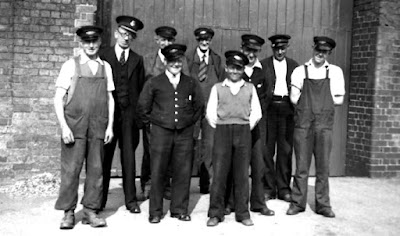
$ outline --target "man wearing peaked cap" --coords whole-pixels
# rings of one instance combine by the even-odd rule
[[[261,118],[259,122],[251,132],[252,140],[252,150],[250,160],[251,174],[252,182],[250,200],[250,210],[254,212],[258,212],[263,215],[270,216],[274,215],[274,211],[270,210],[267,206],[264,200],[264,189],[263,182],[264,172],[263,174],[264,167],[265,143],[266,131],[265,118]],[[267,88],[267,84],[265,67],[259,61],[258,56],[265,41],[263,38],[253,34],[244,34],[242,37],[241,50],[247,58],[249,62],[244,68],[244,72],[242,77],[245,81],[253,84],[256,89],[258,97],[260,101],[262,111],[265,115],[265,101]],[[231,192],[231,196],[227,198],[226,215],[230,212],[234,203],[232,191],[228,191]],[[228,181],[228,187],[230,184],[233,181]]]
[[[151,127],[150,131],[152,139],[150,140],[151,172],[151,185],[149,209],[149,223],[159,223],[163,214],[163,197],[165,189],[165,177],[172,177],[172,191],[170,207],[171,217],[183,221],[191,221],[188,209],[190,184],[193,161],[193,134],[194,124],[203,113],[204,102],[199,83],[198,81],[183,73],[182,70],[186,45],[176,44],[172,44],[163,48],[161,51],[165,58],[166,62],[166,67],[165,72],[149,79],[146,83],[140,96],[137,111],[145,124]],[[173,171],[168,173],[169,166]]]
[[[331,218],[335,216],[330,203],[329,192],[329,161],[332,145],[332,132],[334,121],[335,106],[342,105],[344,101],[345,89],[345,83],[342,69],[336,65],[330,64],[327,60],[329,55],[336,45],[334,40],[325,36],[314,36],[313,56],[309,61],[295,69],[292,75],[291,84],[292,88],[290,98],[295,107],[294,149],[296,157],[296,167],[291,198],[293,199],[287,212],[288,215],[294,215],[299,213],[305,211],[307,199],[308,177],[312,154],[314,154],[316,166],[316,178],[315,189],[316,213]]]
[[[160,26],[155,29],[155,34],[154,39],[158,47],[156,52],[150,52],[145,55],[144,58],[145,75],[146,81],[153,77],[165,72],[166,66],[167,65],[165,57],[161,51],[165,47],[174,43],[177,32],[175,28],[168,26]],[[143,156],[141,172],[141,184],[142,192],[141,197],[145,199],[149,198],[149,194],[151,182],[150,158],[149,143],[149,127],[144,127],[147,128],[143,130]],[[165,180],[165,192],[164,197],[169,200],[171,199],[171,192],[170,175],[172,174],[168,174]],[[187,75],[189,74],[186,60],[183,60],[182,72]],[[172,171],[170,169],[169,173]]]
[[[116,41],[115,45],[107,48],[100,53],[101,58],[106,61],[111,65],[116,90],[113,93],[116,105],[114,116],[115,121],[114,130],[115,137],[110,144],[105,145],[105,156],[103,178],[104,183],[102,208],[106,207],[112,162],[117,141],[121,150],[121,157],[122,177],[125,205],[127,209],[132,213],[141,213],[137,200],[135,182],[136,174],[135,151],[139,143],[140,132],[139,130],[143,125],[136,113],[137,100],[145,82],[144,72],[143,57],[130,48],[137,35],[138,31],[143,29],[143,23],[137,18],[130,16],[118,16],[116,19],[117,27],[114,33]]]
[[[290,203],[290,198],[291,190],[290,185],[292,170],[292,158],[293,136],[294,123],[293,116],[293,107],[289,100],[291,75],[293,71],[299,64],[292,59],[287,57],[286,54],[290,44],[289,41],[291,37],[285,34],[276,34],[268,38],[270,41],[273,55],[261,61],[266,70],[266,77],[269,85],[267,91],[267,96],[265,100],[265,106],[266,130],[268,130],[266,138],[266,154],[264,157],[265,162],[264,183],[265,199],[268,200],[277,198]],[[276,152],[276,160],[274,158]]]
[[[221,59],[219,55],[210,47],[215,32],[210,28],[204,27],[200,27],[194,30],[194,35],[197,41],[197,46],[187,53],[186,56],[190,73],[192,77],[200,82],[205,102],[207,102],[212,86],[220,80],[222,70]],[[206,194],[209,193],[210,181],[212,173],[211,165],[212,157],[212,149],[214,133],[214,129],[210,126],[203,115],[196,124],[194,133],[195,149],[195,161],[199,176],[199,181],[200,193]]]
[[[226,185],[229,172],[231,172],[234,184],[235,214],[235,220],[246,226],[253,225],[248,208],[249,196],[249,184],[248,180],[251,151],[251,132],[261,118],[262,114],[259,100],[254,85],[242,79],[244,68],[249,62],[247,56],[239,51],[228,51],[225,54],[226,60],[225,73],[226,77],[223,82],[216,83],[212,88],[207,106],[206,117],[211,127],[215,128],[214,144],[212,156],[213,158],[213,181],[211,187],[207,226],[215,226],[224,220],[225,197]]]
[[[101,44],[101,35],[102,29],[96,26],[83,26],[77,30],[76,34],[81,38],[80,44],[82,51],[79,56],[70,59],[63,64],[55,85],[56,89],[54,100],[55,111],[61,128],[61,179],[60,192],[55,207],[59,210],[64,210],[64,217],[61,222],[60,229],[72,229],[75,225],[75,218],[74,211],[76,207],[78,196],[79,177],[83,162],[86,161],[86,177],[84,193],[82,200],[84,216],[81,223],[89,224],[93,227],[105,227],[107,222],[96,214],[101,207],[102,191],[103,185],[102,181],[103,145],[111,142],[113,135],[113,124],[114,102],[112,94],[114,87],[112,71],[109,63],[98,58],[98,51]],[[79,121],[75,118],[79,116]],[[63,100],[66,95],[66,101]]]
[[[83,41],[95,41],[100,38],[101,34],[102,34],[103,30],[101,27],[90,25],[86,25],[88,26],[83,26],[77,29],[76,33],[80,38]]]
[[[136,37],[137,31],[141,30],[144,28],[144,24],[138,19],[134,17],[130,16],[118,16],[116,19],[116,21],[119,27],[128,31],[135,37]]]
[[[329,51],[333,50],[336,46],[336,42],[332,39],[328,37],[322,36],[317,36],[312,40],[314,41],[316,50],[325,51]]]

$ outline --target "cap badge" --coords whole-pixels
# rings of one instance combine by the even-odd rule
[[[249,42],[253,43],[257,43],[258,42],[254,39],[249,39]]]
[[[206,31],[201,31],[200,34],[206,34]]]
[[[326,44],[328,42],[324,41],[320,41],[317,43],[322,44]]]
[[[87,35],[91,35],[95,34],[95,31],[87,31],[86,33]]]
[[[135,21],[131,21],[130,24],[133,28],[135,25]]]
[[[177,49],[173,49],[169,52],[172,53],[174,53],[178,51]]]
[[[242,59],[240,56],[236,55],[235,54],[234,59],[235,59],[239,61],[243,60]]]

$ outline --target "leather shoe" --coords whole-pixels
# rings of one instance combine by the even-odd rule
[[[253,226],[254,225],[253,221],[249,218],[250,219],[245,219],[239,222],[246,226]]]
[[[282,197],[278,197],[278,199],[285,201],[290,203],[291,201],[291,195],[290,194],[286,194]]]
[[[210,227],[217,226],[219,223],[224,221],[224,217],[221,218],[221,219],[217,217],[210,217],[207,222],[207,226]]]
[[[85,208],[84,212],[84,216],[82,220],[82,224],[88,224],[92,227],[103,227],[107,226],[105,219],[98,217],[98,216],[95,212],[91,210],[86,210]]]
[[[315,213],[325,216],[324,217],[332,218],[336,217],[335,216],[334,212],[330,209],[329,208],[325,208],[325,209],[320,210]]]
[[[305,211],[306,210],[302,209],[292,206],[290,206],[286,213],[288,215],[296,215],[300,213]]]
[[[272,200],[272,199],[276,199],[276,196],[275,195],[265,194],[264,195],[265,201]]]
[[[274,211],[269,209],[266,205],[265,207],[257,209],[251,209],[252,212],[258,212],[262,214],[260,215],[271,216],[275,215],[275,212]]]
[[[68,211],[66,211],[64,212],[64,216],[62,220],[61,219],[60,229],[73,229],[75,224],[75,220],[74,211],[72,210]]]
[[[141,213],[140,207],[136,204],[132,206],[129,208],[130,213],[137,214]]]
[[[224,215],[230,215],[233,210],[229,207],[226,207],[224,210]]]
[[[160,223],[161,219],[161,217],[159,216],[149,216],[149,222],[153,224],[158,223]]]
[[[171,213],[170,217],[171,216],[173,218],[177,218],[178,220],[185,221],[191,221],[191,219],[190,215],[185,214]]]

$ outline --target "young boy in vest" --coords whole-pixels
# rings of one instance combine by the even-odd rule
[[[244,68],[249,62],[247,56],[238,51],[229,51],[225,52],[226,62],[225,70],[226,74],[226,79],[222,82],[215,84],[211,91],[206,113],[206,117],[210,125],[216,129],[215,133],[212,159],[214,176],[211,188],[210,205],[208,213],[209,219],[206,226],[215,226],[224,220],[225,193],[228,173],[231,169],[234,183],[235,215],[236,220],[246,226],[253,225],[249,211],[249,183],[248,179],[249,173],[249,167],[251,152],[251,131],[256,125],[262,116],[261,108],[256,89],[252,83],[246,82],[242,79]]]

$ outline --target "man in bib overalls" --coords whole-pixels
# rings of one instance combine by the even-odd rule
[[[334,121],[335,106],[343,104],[345,92],[345,83],[342,69],[327,62],[327,58],[336,45],[335,41],[330,38],[322,36],[323,37],[314,37],[313,56],[311,60],[300,66],[295,69],[291,77],[291,91],[290,98],[295,107],[294,149],[296,158],[296,169],[291,197],[292,201],[286,215],[294,215],[305,211],[307,200],[307,192],[309,171],[312,155],[314,154],[315,160],[316,176],[315,191],[316,213],[328,217],[336,217],[331,208],[329,196],[329,161],[332,145],[332,129]]]
[[[80,55],[65,62],[62,67],[56,82],[56,92],[54,100],[55,111],[62,130],[61,155],[61,183],[59,195],[55,206],[56,210],[64,210],[64,217],[61,222],[60,229],[72,229],[75,224],[74,212],[78,198],[79,177],[84,161],[86,161],[86,174],[84,194],[81,202],[84,206],[82,224],[89,224],[93,227],[102,227],[107,225],[105,219],[98,217],[97,213],[101,207],[103,183],[102,174],[103,170],[102,165],[104,158],[103,146],[111,141],[113,136],[113,124],[114,102],[112,94],[114,87],[112,73],[110,65],[98,57],[98,51],[101,44],[101,37],[102,29],[95,26],[83,26],[76,31],[81,40],[80,44],[83,50]]]

